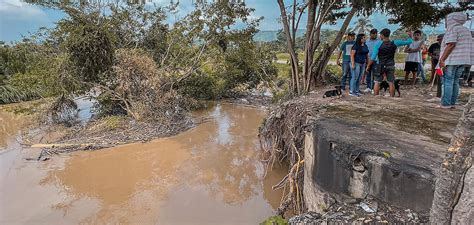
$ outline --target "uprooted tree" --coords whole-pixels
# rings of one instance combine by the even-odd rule
[[[393,17],[388,21],[391,23],[398,23],[405,27],[410,29],[419,28],[425,25],[436,25],[449,13],[453,11],[460,11],[472,8],[469,4],[465,3],[454,4],[450,3],[426,3],[422,2],[414,3],[410,0],[387,1],[383,0],[350,1],[336,0],[293,0],[291,4],[287,5],[284,0],[276,0],[279,6],[281,17],[281,21],[287,42],[287,50],[290,55],[291,76],[290,85],[292,94],[299,95],[309,92],[311,87],[323,83],[325,79],[325,70],[331,56],[341,41],[348,27],[350,22],[354,16],[367,16],[377,10],[386,12]],[[328,43],[321,42],[321,29],[324,24],[334,24],[339,18],[344,20],[334,40]],[[296,51],[296,35],[304,15],[306,15],[306,33],[304,43],[304,58],[302,62],[302,69],[300,69],[300,60]],[[321,49],[318,53],[317,49]]]
[[[68,1],[38,0],[29,2],[63,11],[67,16],[61,19],[54,28],[46,29],[39,38],[27,43],[15,44],[16,48],[0,44],[0,62],[7,61],[0,65],[0,78],[2,90],[8,90],[8,95],[0,93],[0,102],[4,99],[8,102],[22,100],[21,95],[30,96],[30,94],[16,91],[21,88],[39,87],[41,96],[56,97],[57,101],[52,110],[70,108],[75,112],[74,105],[70,101],[73,96],[86,95],[96,99],[99,115],[125,114],[135,119],[148,118],[156,118],[156,112],[164,112],[169,115],[172,107],[156,108],[161,104],[178,104],[184,98],[192,100],[199,99],[213,99],[230,96],[241,90],[245,91],[276,75],[276,69],[272,62],[276,56],[266,46],[257,44],[252,40],[261,19],[252,17],[253,9],[246,6],[243,1],[197,1],[193,3],[194,10],[175,21],[171,27],[166,21],[167,16],[177,13],[179,3],[171,1],[169,5],[159,5],[145,4],[141,1]],[[36,52],[27,51],[31,46],[39,48]],[[29,57],[36,60],[22,60]]]

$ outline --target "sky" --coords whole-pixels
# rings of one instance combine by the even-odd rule
[[[36,32],[41,27],[54,27],[56,22],[66,15],[60,11],[29,4],[18,0],[0,0],[0,40],[7,42],[17,41],[21,40],[23,36],[27,37],[32,33]],[[264,20],[260,24],[260,30],[277,30],[281,29],[281,25],[278,21],[280,14],[278,4],[273,0],[246,0],[246,5],[255,9],[253,16],[258,17],[263,16]],[[387,23],[388,17],[380,13],[374,13],[369,17],[373,25],[380,30],[382,28],[396,29],[400,26]],[[167,19],[171,22],[177,18],[181,17],[193,9],[192,0],[180,0],[179,11],[176,16]],[[169,3],[169,0],[152,0],[152,3],[146,3],[162,5]],[[337,29],[342,23],[342,19],[335,25],[325,25],[324,28],[333,29]],[[443,31],[445,26],[441,23],[435,30]],[[357,19],[356,17],[352,19],[351,27]],[[433,29],[425,27],[424,31],[429,31]],[[301,27],[304,26],[304,22]]]

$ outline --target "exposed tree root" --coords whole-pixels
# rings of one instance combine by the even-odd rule
[[[273,186],[273,189],[279,189],[284,187],[283,197],[280,206],[277,211],[277,214],[282,215],[291,207],[295,213],[300,214],[306,211],[303,195],[303,181],[304,175],[303,171],[304,159],[304,134],[306,127],[307,118],[315,116],[326,107],[319,105],[311,105],[305,104],[305,97],[286,102],[271,111],[271,112],[260,129],[259,136],[260,142],[264,153],[264,157],[263,161],[267,163],[267,170],[272,169],[276,161],[280,163],[286,161],[290,165],[289,173],[277,184]]]

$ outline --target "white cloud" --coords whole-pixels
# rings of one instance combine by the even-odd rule
[[[26,3],[19,0],[0,0],[0,20],[7,20],[26,21],[47,21],[47,15],[42,9],[37,6]]]

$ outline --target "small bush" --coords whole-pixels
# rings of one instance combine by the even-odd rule
[[[340,66],[334,65],[327,65],[326,70],[326,83],[331,84],[339,84],[342,76],[342,70]]]
[[[280,216],[273,216],[269,218],[268,219],[261,223],[259,224],[262,225],[288,225],[288,222]]]
[[[199,73],[195,73],[181,83],[178,88],[179,93],[192,98],[208,100],[216,98],[219,94],[219,89],[217,86],[217,80],[213,77],[207,74]]]

